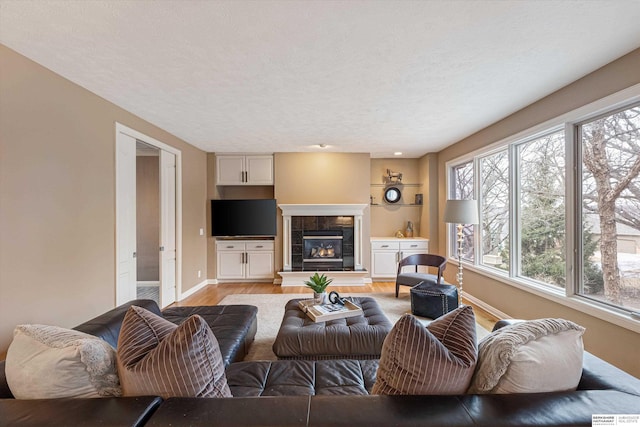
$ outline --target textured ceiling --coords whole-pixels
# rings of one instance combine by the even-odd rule
[[[76,83],[208,152],[294,152],[319,150],[313,144],[327,144],[330,151],[371,153],[375,157],[388,157],[400,150],[408,158],[439,150],[516,111],[640,46],[640,0],[547,1],[543,0],[495,1],[242,1],[130,1],[24,1],[0,0],[0,42]]]

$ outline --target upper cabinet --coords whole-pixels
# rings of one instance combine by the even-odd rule
[[[238,185],[242,186],[253,185],[273,185],[273,155],[218,155],[216,158],[216,185]]]

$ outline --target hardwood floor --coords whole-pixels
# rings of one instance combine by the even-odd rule
[[[283,287],[269,283],[263,283],[254,282],[250,283],[228,283],[213,285],[208,285],[201,290],[179,302],[174,303],[173,306],[217,305],[225,296],[233,294],[289,294],[310,293],[309,288],[305,286]],[[331,290],[335,290],[339,293],[347,295],[360,293],[395,292],[395,283],[391,282],[376,282],[363,286],[331,286]],[[470,303],[463,298],[464,303],[473,306],[477,321],[481,326],[490,331],[495,323],[499,319],[482,309]],[[400,287],[400,293],[409,293],[409,287]]]

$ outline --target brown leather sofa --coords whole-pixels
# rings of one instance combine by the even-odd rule
[[[358,425],[379,426],[591,426],[591,414],[621,414],[638,413],[640,406],[640,381],[587,352],[584,358],[582,378],[577,390],[569,392],[508,395],[410,396],[380,396],[368,395],[375,380],[377,360],[291,360],[229,363],[226,373],[234,398],[173,398],[165,400],[153,396],[130,398],[24,400],[13,399],[4,377],[4,362],[0,362],[0,426],[84,425],[135,426],[351,426]],[[154,309],[148,301],[135,301],[110,311],[76,328],[104,338],[111,343],[116,342],[124,312],[129,305],[135,304]],[[238,337],[237,345],[248,345]],[[240,359],[241,351],[229,360]],[[164,311],[167,316],[178,313]]]

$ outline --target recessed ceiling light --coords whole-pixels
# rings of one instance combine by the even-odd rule
[[[328,145],[326,144],[319,144],[318,147],[323,149],[328,147]]]
[[[394,155],[396,156],[400,156],[404,153],[400,152],[394,152]]]

